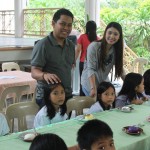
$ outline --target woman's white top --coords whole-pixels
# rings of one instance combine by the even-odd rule
[[[63,116],[60,115],[60,111],[58,111],[55,115],[53,119],[52,117],[51,121],[47,115],[47,107],[45,106],[43,107],[42,108],[37,114],[35,117],[34,122],[34,127],[36,128],[41,126],[48,125],[54,123],[60,122],[66,120],[68,118],[67,114],[63,114],[65,115]]]

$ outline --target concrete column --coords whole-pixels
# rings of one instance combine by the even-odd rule
[[[23,29],[24,25],[23,20],[24,20],[23,15],[23,10],[26,6],[26,0],[14,0],[14,4],[15,16],[15,37],[23,37],[23,33],[24,27]]]
[[[97,24],[97,26],[100,26],[100,0],[85,0],[85,12],[86,20],[87,22],[89,18],[89,20],[94,20]],[[90,18],[87,17],[88,15],[89,17]]]

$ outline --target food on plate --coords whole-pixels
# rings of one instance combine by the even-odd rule
[[[86,114],[84,117],[85,120],[90,120],[94,119],[94,116],[91,114]]]
[[[123,131],[128,134],[133,135],[141,135],[139,134],[143,133],[143,129],[139,127],[135,126],[125,126],[127,127],[123,127]]]
[[[129,126],[128,128],[128,132],[132,133],[136,133],[139,132],[139,127],[133,126]]]
[[[24,138],[25,141],[32,141],[37,135],[34,133],[29,133],[25,135]]]

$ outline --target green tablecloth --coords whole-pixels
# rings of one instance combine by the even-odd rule
[[[112,129],[114,133],[114,138],[115,142],[116,150],[150,150],[150,122],[147,122],[146,119],[150,114],[150,106],[140,105],[134,105],[134,110],[130,113],[125,113],[118,110],[107,111],[94,114],[95,118],[102,120],[109,124]],[[76,144],[76,134],[78,130],[84,123],[83,121],[75,120],[77,119],[73,119],[71,120],[66,121],[59,123],[50,125],[40,128],[36,130],[40,133],[55,133],[57,134],[64,139],[67,145],[70,146]],[[0,137],[0,150],[9,150],[7,149],[16,150],[28,150],[30,145],[30,143],[25,142],[18,138],[21,133],[16,133],[11,135]],[[141,128],[143,128],[144,131],[145,132],[138,136],[136,135],[129,135],[123,132],[122,129],[125,126],[132,125],[136,125],[140,123],[145,125]]]

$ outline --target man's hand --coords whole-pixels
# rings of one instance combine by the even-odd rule
[[[56,74],[44,73],[43,78],[48,84],[52,84],[61,82],[61,81],[57,75]]]

